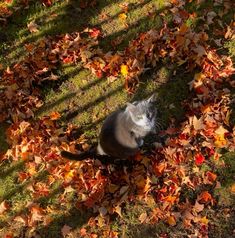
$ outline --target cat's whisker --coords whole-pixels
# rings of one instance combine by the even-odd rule
[[[164,129],[163,128],[163,127],[159,122],[155,122],[157,123],[155,124],[157,129],[160,130]]]

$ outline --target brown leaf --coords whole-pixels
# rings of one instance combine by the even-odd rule
[[[197,200],[194,206],[194,210],[197,212],[199,212],[203,211],[204,207],[204,204],[197,203],[199,202]]]
[[[38,28],[40,27],[33,21],[31,21],[31,22],[27,24],[27,26],[29,30],[31,33],[35,33],[39,31]]]
[[[73,227],[67,226],[69,225],[64,225],[62,229],[61,230],[62,236],[64,237],[69,234],[72,228]]]
[[[144,223],[147,218],[147,214],[148,213],[144,212],[138,217],[140,218],[138,218],[141,223]]]
[[[8,201],[3,200],[5,201],[1,202],[0,207],[0,215],[1,215],[6,211],[8,210],[10,206],[9,205],[7,202]]]

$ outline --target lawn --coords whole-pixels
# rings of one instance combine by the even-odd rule
[[[235,227],[235,200],[234,161],[235,153],[234,73],[233,63],[235,55],[234,16],[234,5],[231,1],[135,0],[118,1],[32,0],[8,0],[0,2],[0,108],[2,112],[0,128],[0,228],[1,237],[179,237],[233,237]],[[157,96],[158,121],[161,125],[157,135],[148,137],[143,148],[130,167],[111,165],[111,170],[101,169],[98,161],[71,162],[61,157],[59,151],[63,149],[72,151],[87,150],[95,143],[102,123],[108,114],[129,102],[146,98],[154,92]]]

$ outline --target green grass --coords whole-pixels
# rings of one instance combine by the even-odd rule
[[[71,122],[79,126],[87,138],[96,139],[103,120],[109,113],[120,107],[124,106],[127,101],[143,99],[154,92],[158,94],[159,102],[158,107],[160,114],[160,121],[166,128],[173,117],[178,122],[183,121],[185,112],[182,106],[182,102],[189,97],[188,82],[192,80],[193,74],[184,71],[184,67],[180,67],[164,60],[156,69],[152,69],[141,76],[141,81],[135,95],[128,95],[123,86],[125,80],[121,77],[111,83],[107,82],[107,78],[98,79],[87,70],[78,65],[69,65],[63,66],[58,70],[59,82],[43,84],[42,89],[44,104],[35,114],[39,118],[54,111],[60,112],[62,116],[62,123],[65,125]],[[80,1],[73,0],[69,1],[59,1],[49,8],[43,7],[39,2],[31,1],[29,8],[14,12],[7,27],[0,26],[2,43],[0,47],[0,63],[6,66],[10,66],[25,56],[24,44],[37,41],[44,37],[84,30],[87,27],[98,27],[103,31],[103,37],[99,46],[103,51],[116,50],[123,50],[128,44],[130,40],[134,39],[141,33],[153,28],[160,28],[163,22],[160,13],[166,14],[162,18],[170,22],[172,16],[166,13],[167,1],[159,0],[147,0],[139,1],[135,0],[121,1],[101,0],[97,2],[97,6],[81,9]],[[24,163],[15,163],[11,164],[3,163],[1,167],[0,196],[1,201],[5,199],[14,207],[12,216],[23,210],[27,202],[32,200],[25,188],[30,184],[17,184],[18,172],[24,169]],[[148,208],[142,204],[130,205],[126,206],[122,219],[115,218],[113,229],[119,231],[123,227],[123,237],[155,237],[161,233],[173,231],[162,222],[156,225],[141,225],[137,217]],[[46,228],[40,226],[38,233],[44,237],[61,237],[61,229],[65,223],[79,230],[87,221],[90,214],[84,214],[74,208],[70,202],[65,210],[53,214],[53,222]],[[223,184],[222,188],[216,191],[228,208],[234,200],[228,190],[233,180],[234,169],[224,174],[221,170],[221,175],[228,184]],[[52,190],[49,198],[42,197],[39,202],[44,206],[58,206],[58,194],[63,193],[59,181]],[[199,16],[206,8],[210,8],[212,1],[207,1],[196,7],[194,2],[185,7],[192,12],[196,10]],[[0,125],[0,152],[5,151],[7,147],[4,134],[8,124]],[[129,8],[126,14],[127,18],[124,22],[118,15],[123,12],[119,4],[129,2]],[[230,55],[234,57],[235,47],[234,40],[228,40],[225,47]],[[30,33],[26,25],[33,21],[38,25],[38,32]],[[196,19],[186,22],[189,27],[197,28],[200,24],[200,19]],[[0,227],[4,228],[8,218],[0,215]],[[31,180],[47,180],[47,174],[38,175]],[[235,155],[231,154],[226,160],[228,164],[233,160]],[[229,23],[230,13],[225,16],[225,21]],[[222,232],[233,223],[228,221],[228,226],[224,225]],[[216,232],[221,227],[217,222],[215,226]],[[213,35],[213,24],[209,29],[209,33]],[[114,50],[112,46],[118,38]],[[71,201],[76,200],[71,193]],[[178,237],[184,233],[177,232]],[[224,216],[220,219],[225,220]]]

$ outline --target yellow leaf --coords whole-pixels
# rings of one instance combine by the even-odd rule
[[[207,225],[209,221],[206,217],[207,216],[205,216],[201,218],[200,221],[202,223],[206,225]]]
[[[123,76],[127,76],[128,74],[128,66],[127,65],[123,65],[122,63],[121,68],[121,73]]]
[[[118,204],[115,208],[114,206],[114,210],[122,219],[122,213],[121,208]]]
[[[175,226],[176,225],[176,221],[174,216],[169,216],[167,219],[168,224],[172,226]]]
[[[122,21],[126,20],[127,16],[125,13],[120,13],[122,14],[118,14],[120,15],[118,16],[120,20],[124,20]]]
[[[231,187],[231,192],[235,194],[235,182]]]
[[[220,148],[224,147],[227,143],[227,141],[225,137],[225,133],[229,132],[222,126],[219,127],[219,128],[215,130],[215,142],[214,142],[216,146]]]

